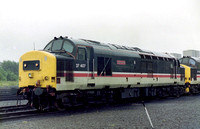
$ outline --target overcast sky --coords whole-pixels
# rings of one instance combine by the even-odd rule
[[[101,0],[97,1],[93,0],[53,0],[55,1],[47,0],[6,0],[0,3],[0,62],[4,60],[9,60],[18,61],[21,55],[26,52],[34,49],[33,44],[35,44],[36,49],[43,49],[46,44],[56,36],[67,36],[77,38],[81,38],[94,40],[106,43],[111,43],[141,48],[153,51],[173,53],[182,53],[183,50],[191,49],[200,50],[200,0],[123,0],[119,1],[115,0]]]

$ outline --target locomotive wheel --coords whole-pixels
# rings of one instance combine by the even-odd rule
[[[36,109],[38,110],[36,111],[40,111],[40,108],[39,104],[35,104],[34,107]]]
[[[46,107],[42,106],[44,105],[39,104],[35,104],[34,106],[37,110],[38,112],[42,112],[46,110]]]
[[[57,101],[56,99],[55,106],[59,111],[65,111],[65,105],[64,107],[63,103],[61,99],[58,99]]]

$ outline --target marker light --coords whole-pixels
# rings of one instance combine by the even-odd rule
[[[44,79],[47,80],[50,78],[47,76],[46,75]]]
[[[24,64],[25,69],[27,66],[27,64]]]

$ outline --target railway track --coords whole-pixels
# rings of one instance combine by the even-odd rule
[[[17,106],[10,106],[0,107],[0,122],[3,121],[13,119],[15,119],[27,117],[36,116],[55,113],[61,112],[56,110],[55,110],[40,112],[36,109],[34,109],[26,105],[19,105]]]
[[[36,115],[39,115],[36,109],[28,109],[30,110],[25,110],[12,112],[8,112],[0,113],[0,121],[11,119],[15,119],[24,117],[28,117]]]
[[[72,113],[80,110],[84,110],[88,108],[93,109],[97,106],[97,107],[101,105],[106,105],[108,104],[104,103],[92,103],[87,106],[88,105],[76,105],[67,108],[67,111],[61,111],[55,110],[40,112],[36,109],[34,109],[26,105],[10,106],[0,107],[0,122],[3,121],[12,119],[16,119],[20,118],[36,116],[43,115],[55,114],[54,115],[57,113],[57,114],[70,113],[70,112]],[[118,105],[128,104],[129,103],[142,104],[141,102],[143,99],[139,99],[132,101],[134,100],[127,99],[125,102],[125,100],[120,103],[117,104]],[[146,101],[150,101],[153,99],[144,99]],[[109,105],[114,105],[117,103],[110,103]]]
[[[26,105],[19,105],[17,106],[8,106],[0,107],[0,113],[5,112],[13,111],[22,110],[29,109],[31,108]]]
[[[10,106],[0,107],[0,121],[2,121],[12,119],[16,119],[26,117],[41,115],[41,114],[48,113],[46,112],[38,112],[38,110],[36,109],[34,109],[26,105],[19,105],[17,106]]]
[[[18,96],[16,95],[17,91],[17,88],[8,88],[2,89],[1,87],[0,92],[0,101],[16,100],[23,100],[23,97],[22,96]]]
[[[12,95],[0,95],[0,101],[4,101],[15,100],[23,100],[23,97],[22,96]]]

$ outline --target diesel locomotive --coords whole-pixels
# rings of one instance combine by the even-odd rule
[[[185,69],[185,84],[187,88],[186,90],[189,92],[190,90],[190,93],[199,93],[200,89],[200,85],[199,87],[200,81],[200,58],[187,56],[185,56],[179,60],[181,64]]]
[[[195,88],[191,91],[199,91],[198,87],[199,77],[196,72],[200,65],[194,65],[192,61],[187,62],[185,58],[181,59],[180,61],[168,53],[160,53],[148,51],[135,47],[130,47],[107,43],[107,44],[85,39],[76,39],[60,36],[62,37],[56,38],[56,37],[46,45],[44,49],[39,51],[30,51],[21,56],[19,62],[19,89],[18,94],[23,95],[28,100],[28,104],[40,110],[53,106],[54,106],[60,110],[64,110],[65,106],[70,106],[82,103],[103,102],[115,101],[127,98],[131,98],[152,96],[157,96],[161,97],[168,96],[179,96],[187,92],[190,92],[191,87]],[[188,57],[187,60],[191,60]]]

